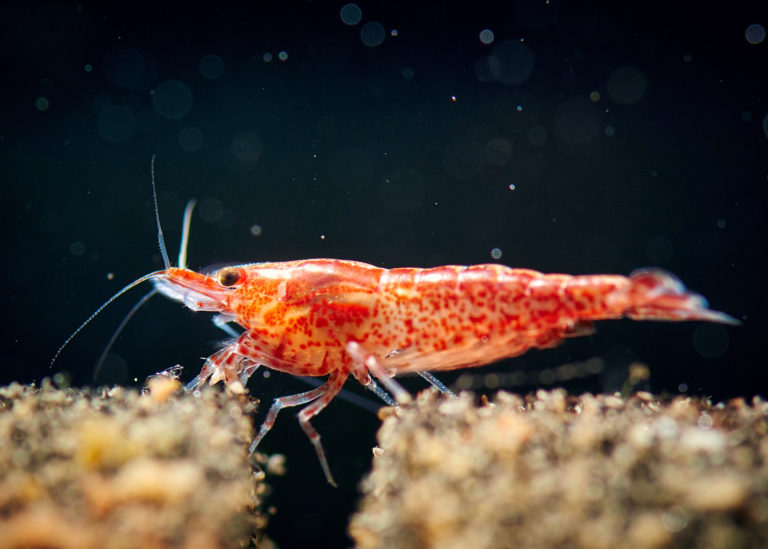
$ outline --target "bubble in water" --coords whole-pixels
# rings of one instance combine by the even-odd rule
[[[222,59],[219,56],[211,54],[203,57],[200,61],[199,66],[199,70],[203,77],[210,79],[215,79],[219,77],[223,74],[224,66]]]
[[[362,42],[367,46],[371,47],[375,47],[379,45],[384,41],[386,34],[385,28],[380,23],[373,21],[367,23],[361,28],[361,32],[360,34]]]
[[[750,24],[745,31],[745,37],[747,41],[751,44],[755,45],[763,42],[766,36],[766,29],[762,25],[758,24]]]
[[[487,45],[493,43],[495,37],[493,31],[489,29],[483,29],[479,34],[479,38],[482,43]]]
[[[351,26],[355,25],[361,21],[362,17],[362,13],[361,9],[357,4],[353,3],[348,3],[341,8],[340,13],[340,17],[343,23],[347,25]]]
[[[502,256],[502,250],[499,248],[493,248],[491,251],[491,258],[499,260]]]
[[[168,80],[159,85],[154,91],[153,100],[153,104],[156,111],[165,118],[170,119],[179,119],[184,117],[189,111],[191,107],[192,97],[191,91],[184,83],[173,80]]]

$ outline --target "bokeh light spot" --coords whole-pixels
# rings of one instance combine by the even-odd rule
[[[259,135],[252,131],[242,131],[235,135],[230,142],[229,151],[231,154],[226,163],[229,169],[235,173],[242,174],[250,172],[257,164],[263,151],[263,142]]]
[[[758,24],[750,24],[745,31],[745,37],[747,41],[751,44],[755,45],[760,43],[764,41],[766,36],[766,29],[762,25]]]
[[[272,61],[273,59],[273,55],[269,52],[267,52],[263,54],[263,60],[268,63]]]
[[[406,67],[402,69],[401,73],[404,79],[409,80],[413,79],[415,75],[415,70],[409,67]]]
[[[193,126],[190,126],[183,128],[179,131],[178,138],[179,145],[182,150],[186,152],[193,152],[198,150],[203,146],[204,140],[203,132],[200,128]]]
[[[467,179],[476,175],[481,171],[484,163],[484,148],[477,142],[473,140],[465,138],[457,138],[452,141],[446,146],[443,156],[443,165],[449,175],[457,179]]]
[[[250,231],[251,235],[257,237],[261,235],[263,231],[261,226],[257,224],[253,224],[250,228]]]
[[[288,58],[288,53],[285,51],[280,51],[278,54],[278,59],[281,61],[286,61]]]
[[[188,113],[191,107],[192,99],[192,95],[189,89],[184,83],[173,80],[168,80],[159,85],[155,90],[153,97],[153,104],[156,111],[165,118],[170,119],[181,119]]]
[[[485,157],[489,163],[502,166],[507,164],[511,157],[512,147],[512,143],[507,139],[500,137],[491,138],[486,144],[485,149]]]
[[[90,64],[85,64],[84,66],[84,70],[87,72],[92,72],[93,68],[94,67]]]
[[[502,250],[499,248],[493,248],[491,251],[491,256],[492,258],[497,260],[501,258],[502,256]]]
[[[606,83],[606,91],[613,101],[619,104],[626,105],[637,103],[645,94],[647,88],[648,82],[646,74],[638,68],[629,66],[622,66],[615,69],[609,76]]]
[[[70,246],[70,251],[72,255],[77,256],[82,256],[85,251],[85,246],[83,242],[79,241],[73,241]]]
[[[768,137],[768,115],[767,113],[763,119],[763,130],[766,137],[767,139]]]
[[[353,3],[348,3],[343,6],[340,11],[340,17],[343,23],[347,25],[352,26],[357,24],[361,21],[362,17],[362,13],[361,9],[357,4]]]
[[[695,328],[693,335],[693,344],[696,351],[703,357],[712,359],[720,357],[724,355],[729,347],[729,341],[730,337],[727,329],[721,325],[715,324],[701,324]]]
[[[218,198],[209,197],[204,199],[200,202],[199,211],[200,216],[205,223],[214,223],[220,220],[224,214],[224,208],[222,203]]]
[[[108,106],[100,112],[97,122],[98,134],[106,141],[113,144],[118,144],[126,142],[136,133],[137,127],[137,121],[132,111],[128,108],[124,106]]]
[[[587,108],[575,105],[566,109],[558,118],[555,125],[555,134],[560,144],[564,146],[566,151],[575,156],[582,156],[591,152],[596,144],[600,131],[600,127],[597,119],[593,113]]]
[[[39,111],[46,111],[49,107],[49,101],[46,97],[43,96],[39,97],[35,100],[35,108]]]
[[[528,131],[527,138],[530,144],[534,146],[543,146],[547,142],[548,138],[548,133],[544,127],[540,126],[534,126]]]
[[[493,31],[489,29],[483,29],[479,34],[479,38],[482,43],[488,45],[493,43],[495,37]]]
[[[508,85],[519,85],[526,81],[532,75],[534,64],[534,55],[528,46],[521,42],[508,40],[500,43],[493,50],[492,56],[498,64],[498,74],[496,79],[502,83]]]
[[[199,70],[202,76],[208,79],[217,79],[223,74],[224,68],[223,60],[217,55],[210,54],[203,57],[200,61],[199,66]]]
[[[371,21],[363,25],[360,35],[362,41],[366,46],[375,47],[379,45],[384,41],[386,34],[386,30],[379,22]]]

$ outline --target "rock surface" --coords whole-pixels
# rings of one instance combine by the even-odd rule
[[[92,548],[241,547],[260,537],[267,520],[260,506],[267,489],[260,471],[254,472],[246,453],[253,432],[248,416],[255,406],[246,398],[210,388],[193,395],[177,391],[180,382],[169,377],[159,376],[150,380],[146,392],[117,387],[100,389],[56,389],[46,379],[39,388],[14,384],[0,389],[0,546],[7,548],[38,547],[55,548]]]
[[[768,547],[768,403],[756,398],[750,405],[741,398],[713,406],[708,400],[684,397],[660,398],[641,392],[630,397],[585,395],[569,396],[563,390],[541,391],[525,397],[502,392],[478,405],[470,392],[452,400],[426,391],[407,407],[385,409],[372,471],[362,485],[364,495],[359,512],[352,518],[349,531],[359,548],[517,548],[580,547],[588,548],[735,547]]]

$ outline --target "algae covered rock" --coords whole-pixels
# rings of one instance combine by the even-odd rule
[[[253,432],[248,416],[255,406],[247,397],[229,394],[214,388],[190,394],[181,393],[177,379],[161,376],[150,381],[147,393],[118,387],[98,389],[56,389],[47,380],[39,387],[14,384],[0,389],[0,547],[92,548],[242,547],[259,538],[267,520],[260,505],[266,492],[264,474],[250,465],[247,450]]]
[[[768,403],[756,398],[750,405],[740,399],[713,406],[708,400],[682,397],[660,399],[642,392],[628,398],[590,395],[569,396],[563,390],[543,391],[524,397],[502,392],[479,405],[469,392],[453,399],[424,392],[412,403],[397,409],[387,408],[371,473],[362,484],[364,495],[359,512],[352,518],[349,531],[359,548],[439,548],[626,547],[768,547]]]

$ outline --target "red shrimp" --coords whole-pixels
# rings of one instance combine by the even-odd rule
[[[219,312],[245,329],[238,338],[207,359],[200,374],[188,386],[191,390],[206,382],[243,383],[259,365],[296,375],[330,377],[323,385],[308,392],[276,399],[251,447],[251,452],[272,426],[280,408],[313,402],[299,413],[299,422],[315,447],[328,482],[334,483],[318,437],[309,420],[323,409],[339,391],[350,374],[367,387],[374,389],[373,374],[401,403],[409,397],[391,378],[400,373],[449,370],[477,366],[521,354],[532,348],[551,348],[566,338],[592,333],[592,321],[625,317],[640,320],[700,320],[733,324],[738,322],[725,313],[709,310],[703,297],[690,292],[673,276],[658,270],[639,270],[628,276],[546,274],[494,264],[483,265],[385,269],[359,262],[333,259],[306,260],[225,267],[207,276],[184,268],[168,268],[153,276],[157,289],[194,310]]]
[[[629,276],[544,274],[532,270],[511,268],[497,264],[385,269],[355,261],[320,259],[228,266],[206,275],[185,268],[185,244],[180,252],[179,267],[170,267],[157,216],[158,237],[167,268],[141,277],[107,301],[60,347],[59,352],[90,320],[118,296],[142,282],[152,280],[156,291],[182,303],[192,310],[216,312],[219,325],[234,321],[245,331],[206,360],[201,372],[186,387],[194,391],[206,383],[244,384],[260,365],[299,376],[329,376],[325,383],[309,391],[275,400],[250,447],[252,453],[273,425],[281,408],[311,403],[299,412],[299,422],[315,449],[327,481],[335,486],[318,434],[309,422],[338,394],[350,374],[389,403],[396,404],[373,380],[381,382],[400,404],[410,397],[392,377],[416,371],[441,388],[428,372],[479,366],[525,353],[529,348],[552,348],[566,338],[593,333],[592,321],[625,317],[637,320],[698,320],[738,325],[738,321],[723,312],[710,310],[704,298],[687,290],[674,276],[659,270],[637,270]],[[185,216],[185,243],[191,210],[189,206]]]

